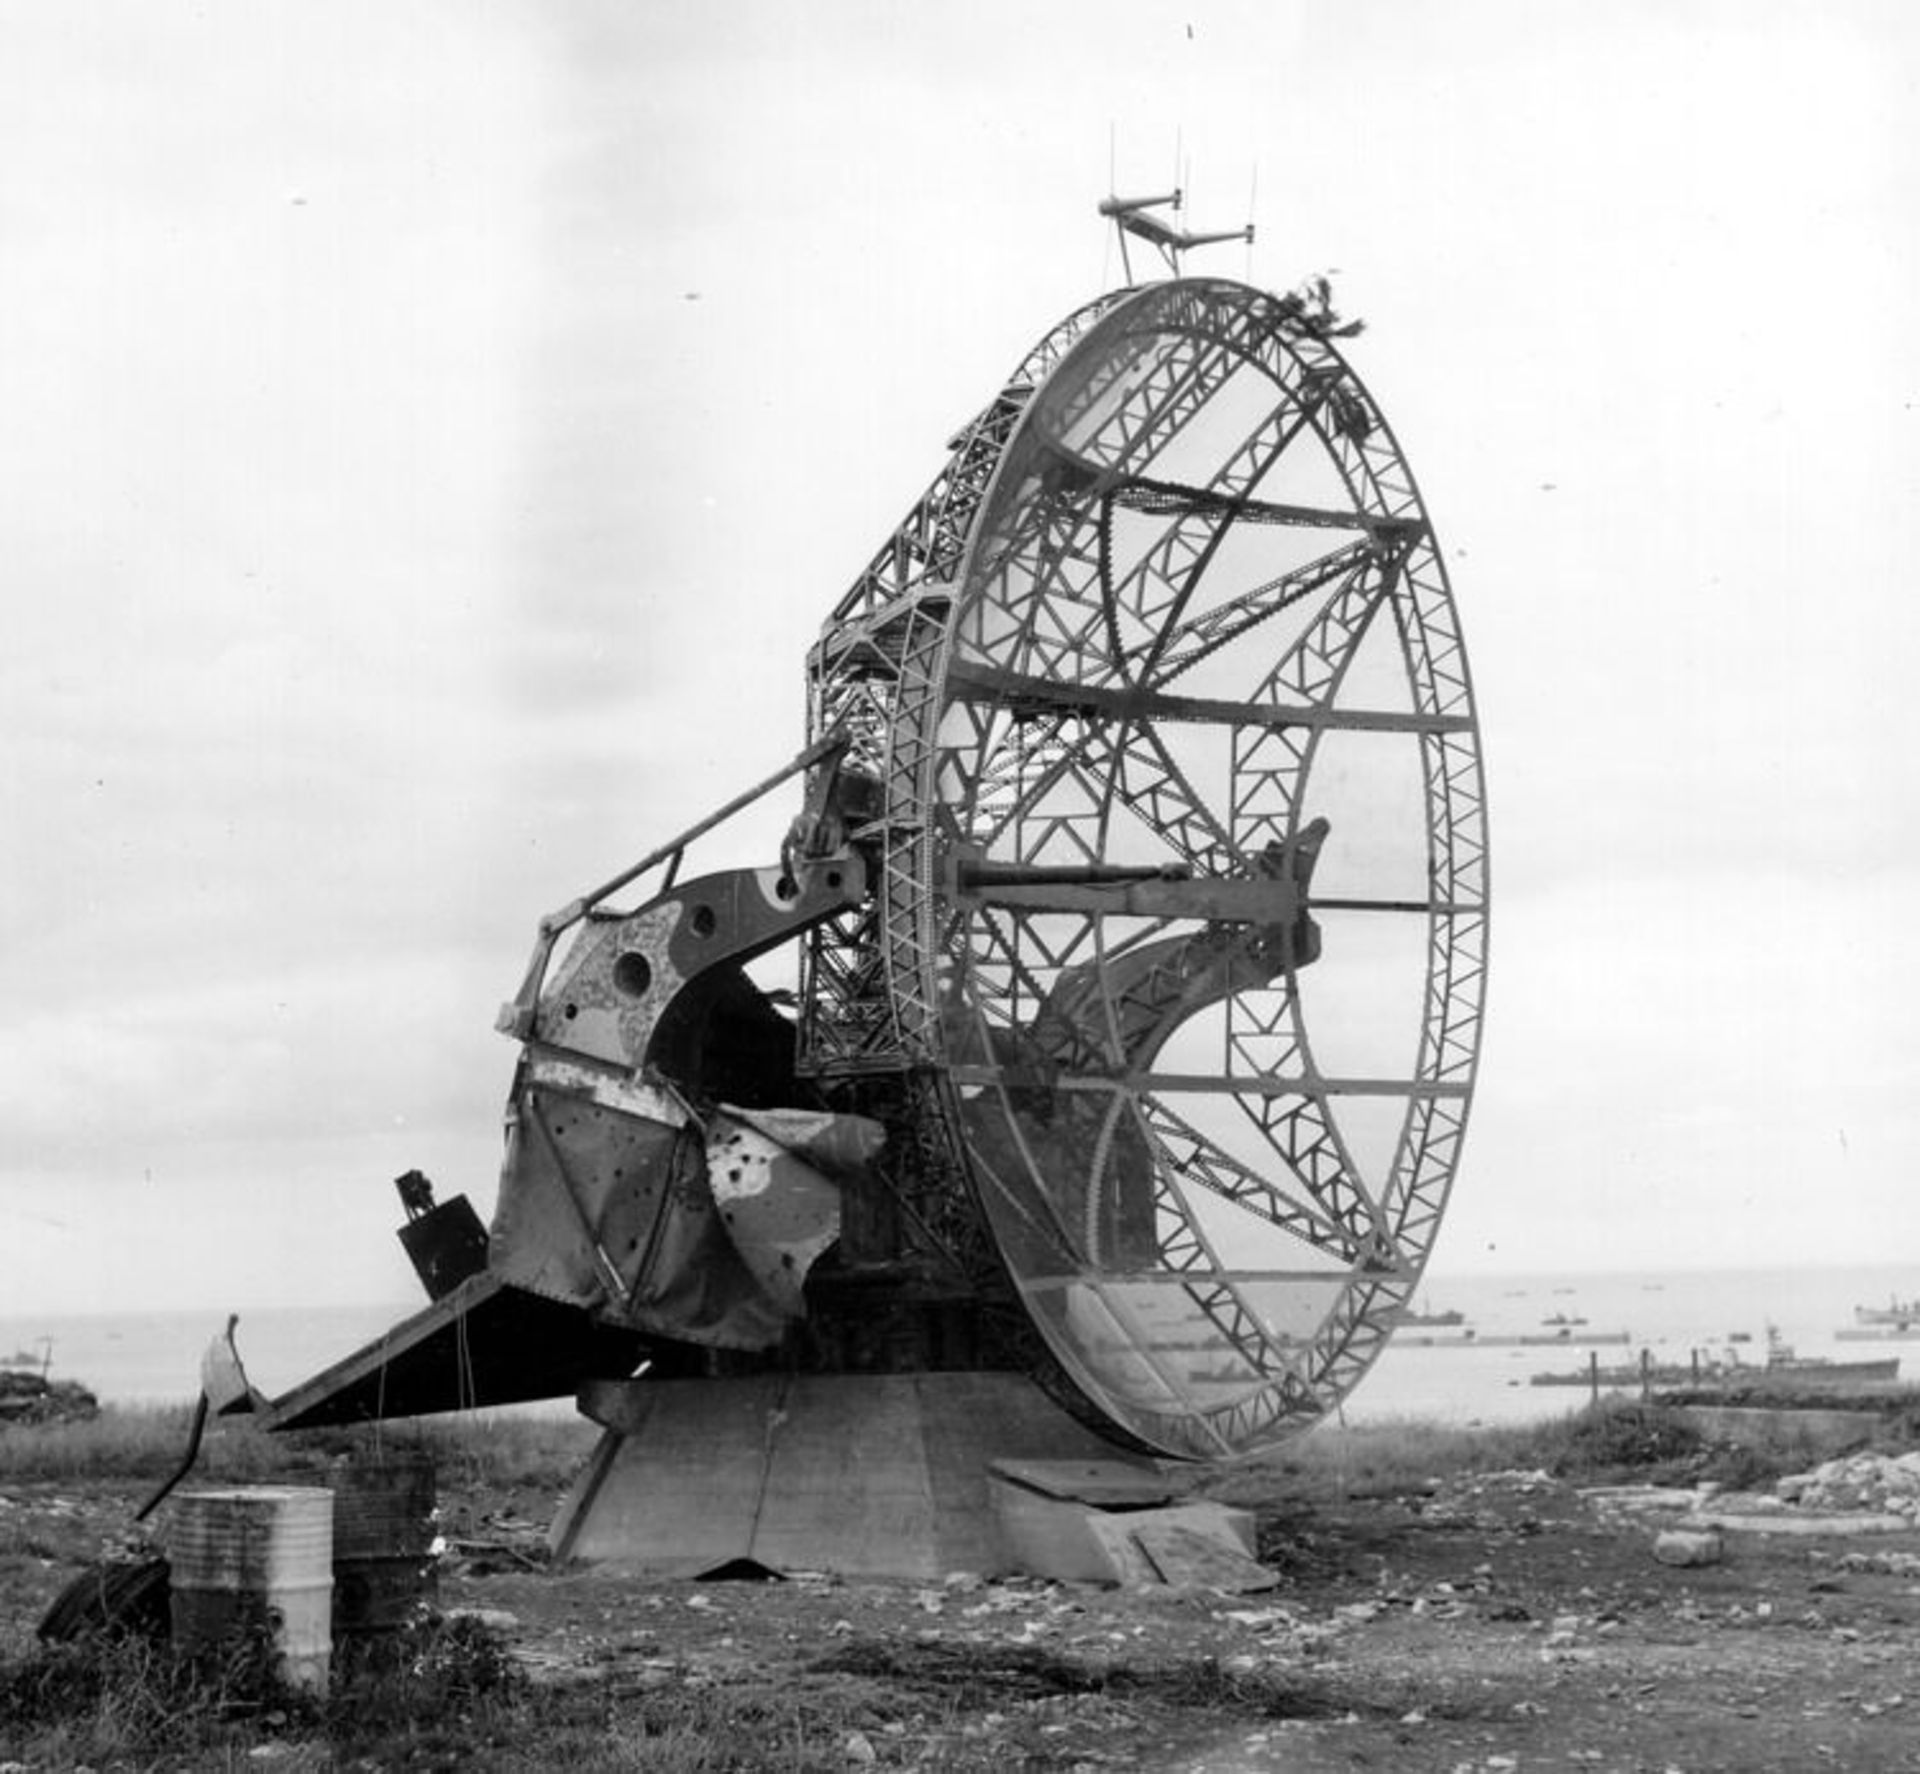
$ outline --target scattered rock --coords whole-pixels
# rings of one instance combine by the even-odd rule
[[[1704,1566],[1720,1563],[1724,1556],[1724,1544],[1720,1535],[1713,1531],[1674,1528],[1661,1532],[1654,1541],[1653,1553],[1656,1560],[1665,1565],[1680,1567]]]
[[[1809,1471],[1787,1475],[1774,1483],[1775,1498],[1803,1509],[1845,1512],[1870,1512],[1900,1515],[1910,1524],[1920,1520],[1920,1453],[1910,1452],[1892,1456],[1867,1451],[1830,1460]]]
[[[1920,1576],[1920,1553],[1905,1551],[1848,1552],[1837,1561],[1840,1569],[1854,1572],[1886,1574],[1907,1577]],[[1835,1591],[1843,1586],[1836,1581],[1826,1580],[1825,1586]],[[1818,1589],[1823,1586],[1823,1580],[1816,1580],[1809,1588]]]
[[[521,1625],[518,1616],[506,1610],[486,1607],[452,1607],[442,1611],[442,1618],[447,1621],[465,1620],[492,1631],[512,1631]]]

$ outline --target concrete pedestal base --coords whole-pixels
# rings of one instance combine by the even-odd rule
[[[761,1376],[747,1379],[599,1382],[581,1393],[581,1409],[608,1431],[562,1506],[550,1536],[556,1558],[616,1564],[649,1574],[695,1576],[743,1558],[777,1571],[821,1571],[853,1576],[936,1578],[953,1571],[990,1573],[1011,1568],[989,1496],[988,1467],[993,1460],[1114,1461],[1116,1450],[1065,1414],[1024,1377],[998,1372],[907,1375]]]

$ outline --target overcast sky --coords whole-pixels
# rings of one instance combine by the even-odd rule
[[[6,598],[0,1312],[409,1299],[389,1178],[414,1165],[490,1212],[513,1047],[492,1030],[539,919],[783,762],[803,741],[802,660],[829,607],[923,487],[950,436],[1053,320],[1121,275],[1094,202],[1187,177],[1193,222],[1260,229],[1196,267],[1282,289],[1325,269],[1368,330],[1349,353],[1411,455],[1453,571],[1486,728],[1497,911],[1482,1090],[1435,1270],[1913,1259],[1920,1284],[1920,762],[1911,704],[1919,679],[1920,11],[1902,2],[1049,4],[104,3],[7,5],[0,70],[0,402]]]

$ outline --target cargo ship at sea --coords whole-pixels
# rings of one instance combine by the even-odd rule
[[[1900,1363],[1898,1356],[1843,1360],[1816,1356],[1800,1356],[1770,1328],[1767,1361],[1763,1364],[1742,1362],[1731,1350],[1725,1358],[1706,1356],[1696,1350],[1687,1363],[1654,1362],[1646,1352],[1637,1363],[1589,1364],[1588,1368],[1535,1374],[1528,1381],[1533,1386],[1682,1387],[1730,1390],[1744,1388],[1803,1391],[1839,1390],[1898,1382]]]

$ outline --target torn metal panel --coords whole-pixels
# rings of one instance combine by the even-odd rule
[[[516,1089],[507,1160],[493,1234],[493,1268],[506,1282],[655,1336],[711,1348],[757,1351],[773,1347],[806,1312],[801,1290],[811,1266],[840,1234],[840,1193],[825,1171],[788,1149],[797,1145],[843,1174],[864,1165],[885,1137],[877,1124],[850,1115],[725,1109],[699,1124],[675,1092],[572,1059],[543,1054],[527,1061]]]
[[[792,1321],[805,1316],[804,1282],[815,1261],[841,1234],[841,1192],[830,1176],[796,1154],[816,1152],[843,1171],[863,1166],[881,1147],[885,1130],[861,1117],[799,1111],[752,1111],[723,1108],[708,1123],[706,1148],[708,1182],[723,1224],[740,1258],[768,1298]]]

